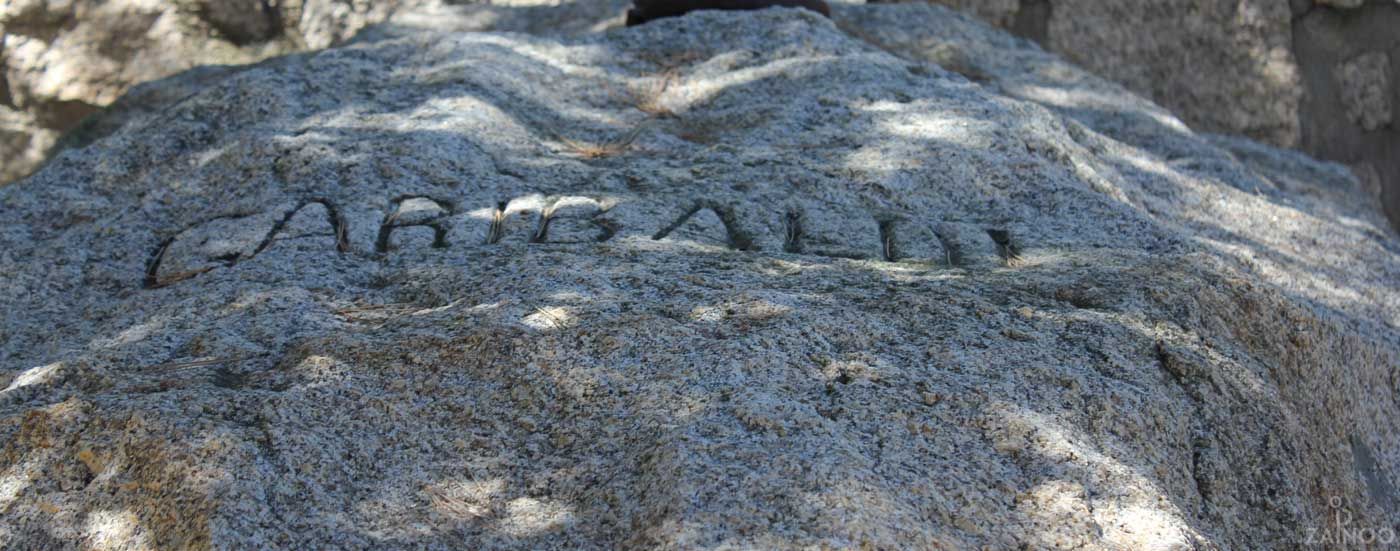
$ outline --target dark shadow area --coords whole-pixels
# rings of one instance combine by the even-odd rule
[[[1053,9],[1050,0],[1019,0],[1019,4],[1013,24],[1009,31],[1014,35],[1031,40],[1039,44],[1045,44],[1049,36],[1048,28]]]
[[[1394,228],[1400,230],[1400,31],[1400,6],[1392,2],[1368,2],[1355,9],[1342,10],[1317,7],[1293,20],[1293,53],[1297,58],[1306,92],[1301,107],[1302,149],[1320,157],[1352,165],[1363,176],[1378,179],[1383,206]],[[1361,121],[1359,110],[1388,114],[1389,121]],[[1374,78],[1388,74],[1388,80],[1349,82],[1349,78]],[[1380,66],[1368,66],[1367,59],[1378,59]],[[1351,97],[1362,93],[1376,93],[1377,97]],[[1382,86],[1375,90],[1363,90],[1370,86]]]

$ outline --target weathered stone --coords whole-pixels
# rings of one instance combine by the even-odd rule
[[[966,13],[973,15],[980,19],[996,26],[1009,29],[1013,27],[1021,8],[1021,0],[939,0],[935,3]],[[902,0],[873,0],[868,3],[895,3]]]
[[[1375,531],[1393,527],[1399,426],[1394,367],[1400,357],[1400,246],[1346,169],[1240,139],[1197,135],[1165,111],[1024,42],[933,6],[834,6],[832,21],[797,9],[700,13],[574,37],[460,31],[531,28],[546,11],[482,5],[403,17],[349,46],[274,60],[227,75],[188,97],[56,158],[36,175],[0,193],[0,547],[243,548],[1173,548],[1269,549],[1307,546],[1340,514]],[[620,24],[620,1],[561,6],[581,29]],[[947,44],[987,78],[980,85],[925,61]]]
[[[0,184],[25,176],[42,163],[61,134],[78,126],[86,117],[113,103],[132,87],[202,65],[246,64],[284,53],[311,48],[323,48],[346,40],[368,25],[382,20],[404,5],[436,4],[436,0],[402,0],[367,2],[362,0],[179,0],[127,1],[76,0],[57,2],[26,0],[0,3],[0,115],[0,160]]]
[[[960,0],[933,0],[1040,42],[1045,47],[1156,102],[1184,118],[1194,128],[1207,131],[1237,133],[1289,148],[1299,143],[1298,106],[1302,92],[1291,51],[1289,4],[1271,1],[1202,0],[1054,0],[995,2],[964,2]]]
[[[903,0],[929,1],[959,9],[1032,40],[1161,104],[1198,130],[1246,135],[1276,145],[1298,148],[1327,160],[1378,167],[1385,205],[1393,225],[1400,228],[1400,157],[1393,152],[1400,146],[1400,129],[1386,128],[1400,98],[1398,87],[1381,83],[1400,71],[1400,1],[1234,0],[1028,0],[1016,2],[967,2],[960,0]]]
[[[1294,20],[1294,49],[1302,71],[1302,81],[1307,91],[1299,115],[1302,125],[1302,148],[1322,157],[1356,165],[1366,165],[1379,177],[1383,203],[1393,223],[1400,228],[1400,154],[1400,125],[1394,124],[1394,114],[1400,107],[1400,87],[1394,83],[1400,73],[1400,21],[1400,2],[1370,2],[1355,10],[1316,9]]]
[[[704,10],[754,10],[772,7],[798,7],[811,10],[828,16],[831,10],[824,0],[634,0],[626,15],[626,24],[630,26],[642,24],[659,18],[679,16],[693,11]]]
[[[182,7],[193,12],[202,20],[206,22],[224,38],[237,45],[243,45],[271,40],[282,30],[281,14],[278,5],[264,0],[184,0]]]
[[[1390,72],[1391,60],[1386,52],[1367,52],[1344,63],[1337,68],[1334,73],[1338,86],[1342,91],[1341,101],[1345,108],[1348,118],[1368,132],[1376,130],[1391,123],[1392,109],[1391,104],[1395,95],[1392,86]]]

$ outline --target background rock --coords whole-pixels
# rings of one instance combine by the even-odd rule
[[[1299,143],[1298,106],[1303,93],[1291,51],[1290,7],[1284,0],[1176,0],[1168,1],[1130,0],[1112,1],[1046,0],[1042,2],[1010,2],[1008,11],[987,12],[984,7],[967,11],[991,23],[1026,36],[1092,72],[1107,77],[1181,115],[1192,127],[1213,132],[1237,133],[1280,146],[1293,147]],[[965,9],[964,3],[938,1],[953,8]]]
[[[1338,513],[1374,530],[1393,526],[1400,420],[1394,368],[1400,355],[1400,246],[1346,169],[1241,139],[1197,135],[1163,109],[1019,40],[938,7],[840,6],[830,21],[799,10],[703,14],[569,37],[461,30],[529,29],[542,8],[459,7],[401,16],[352,45],[278,59],[208,79],[199,91],[56,158],[35,176],[0,192],[0,546],[403,548],[462,545],[486,548],[1141,548],[1149,545],[1244,549],[1295,547],[1318,539]],[[599,1],[573,30],[614,26],[621,3]],[[924,60],[956,58],[977,82]]]
[[[1382,191],[1384,203],[1393,223],[1400,223],[1400,127],[1393,115],[1400,107],[1400,86],[1395,76],[1400,74],[1400,32],[1400,2],[1370,2],[1354,10],[1313,9],[1294,19],[1294,50],[1300,66],[1306,91],[1299,116],[1303,123],[1302,148],[1319,156],[1347,163],[1358,173],[1375,179]]]
[[[37,168],[63,133],[77,126],[85,117],[114,102],[134,85],[167,77],[200,65],[239,65],[298,50],[322,48],[344,41],[369,24],[380,21],[400,7],[436,3],[432,0],[123,0],[115,1],[79,0],[52,2],[37,0],[11,0],[0,4],[0,160],[0,183],[17,179]]]
[[[1170,109],[1194,128],[1212,132],[1238,134],[1283,147],[1298,148],[1318,156],[1352,165],[1359,174],[1375,175],[1391,222],[1400,226],[1400,140],[1389,114],[1400,108],[1400,89],[1391,77],[1400,67],[1400,3],[1393,0],[1300,1],[1274,0],[1085,1],[1054,0],[990,3],[931,0],[972,14],[1025,37]]]
[[[1342,103],[1351,122],[1366,131],[1376,131],[1391,123],[1391,107],[1388,94],[1392,89],[1390,73],[1390,58],[1385,52],[1367,52],[1341,64],[1333,71],[1337,87],[1342,91]]]

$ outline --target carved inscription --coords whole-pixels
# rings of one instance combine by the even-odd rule
[[[563,197],[553,201],[541,211],[537,228],[529,241],[533,243],[579,244],[592,242],[599,243],[612,239],[617,234],[617,227],[603,217],[607,209],[596,200],[584,197]]]
[[[142,285],[147,288],[159,288],[192,278],[220,267],[230,267],[255,256],[273,246],[280,237],[285,237],[291,225],[311,210],[322,210],[327,224],[325,235],[335,239],[335,250],[341,254],[349,251],[348,226],[333,203],[322,199],[311,199],[300,203],[283,212],[220,216],[182,230],[163,240],[153,252],[147,264]],[[167,260],[172,256],[180,258],[175,263]],[[305,226],[315,224],[307,219]]]
[[[691,203],[668,219],[656,220],[665,206],[656,206],[629,220],[630,229],[608,215],[613,203],[585,196],[546,197],[536,194],[498,202],[494,206],[461,213],[450,201],[424,196],[403,196],[391,200],[375,234],[351,233],[350,222],[333,202],[316,197],[270,212],[216,216],[163,238],[149,257],[142,279],[144,288],[160,288],[247,261],[287,240],[323,239],[326,245],[301,240],[301,248],[324,246],[340,254],[356,253],[367,258],[384,258],[399,249],[417,247],[446,248],[474,243],[487,246],[508,243],[568,245],[607,242],[625,231],[655,240],[676,239],[715,243],[736,251],[761,251],[760,240],[785,253],[856,259],[872,259],[954,267],[1012,263],[1021,253],[1021,247],[1008,229],[979,227],[971,224],[921,221],[916,217],[816,211],[819,234],[812,234],[814,210],[797,207],[771,212],[773,225],[746,218],[766,230],[752,234],[734,206],[703,200]],[[357,248],[352,242],[351,234],[374,240]],[[648,220],[654,220],[654,232],[646,233]]]

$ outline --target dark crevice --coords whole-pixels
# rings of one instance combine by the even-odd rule
[[[935,231],[935,235],[945,252],[945,260],[948,266],[953,267],[961,266],[963,263],[963,256],[960,247],[954,241],[944,234]]]
[[[552,204],[542,212],[540,216],[540,221],[536,231],[531,237],[529,243],[547,243],[549,227],[554,217],[554,208]]]
[[[1299,148],[1317,157],[1350,165],[1360,178],[1380,184],[1382,206],[1393,227],[1400,230],[1400,156],[1394,153],[1400,149],[1400,32],[1400,5],[1390,1],[1372,1],[1351,9],[1340,9],[1311,2],[1307,6],[1295,5],[1292,23],[1292,54],[1298,65],[1303,92],[1298,111],[1300,138]],[[1369,129],[1357,118],[1360,113],[1376,113],[1370,104],[1348,105],[1348,91],[1359,85],[1340,81],[1340,69],[1364,56],[1379,54],[1388,61],[1389,80],[1380,100],[1389,103],[1390,121]],[[1349,101],[1360,102],[1360,97]]]
[[[877,220],[880,241],[882,258],[886,261],[893,262],[899,260],[899,253],[896,247],[895,240],[895,230],[896,220],[892,219]]]
[[[1013,241],[1010,232],[1004,229],[985,229],[986,233],[996,245],[998,254],[1006,263],[1011,264],[1020,258],[1020,250]]]
[[[499,201],[493,214],[489,229],[485,240],[485,244],[498,244],[503,237],[504,233],[504,224],[506,216],[506,212],[508,201]]]
[[[595,238],[595,242],[601,243],[612,239],[616,234],[618,229],[615,223],[607,219],[594,218],[590,222],[600,229],[600,234]]]
[[[7,75],[8,69],[6,60],[3,56],[3,50],[0,50],[0,106],[12,109],[18,109],[14,102],[8,81]],[[5,40],[5,35],[0,32],[0,44],[4,44]]]
[[[1020,0],[1016,16],[1009,31],[1014,35],[1028,39],[1043,45],[1047,43],[1049,22],[1052,14],[1052,5],[1050,0]]]
[[[799,254],[803,252],[803,212],[797,209],[790,209],[784,215],[783,223],[784,231],[784,240],[783,251],[790,253]]]
[[[1155,355],[1158,367],[1168,374],[1169,378],[1174,382],[1196,402],[1206,402],[1213,398],[1208,393],[1213,392],[1215,397],[1226,395],[1214,379],[1203,375],[1200,369],[1174,352],[1163,341],[1158,341],[1155,346]],[[1204,386],[1196,383],[1209,383],[1209,392]]]
[[[1184,388],[1186,387],[1185,380],[1188,374],[1177,364],[1164,343],[1159,341],[1155,344],[1154,353],[1159,367],[1171,377],[1171,379]]]
[[[857,252],[848,252],[825,250],[813,250],[810,254],[831,258],[837,258],[851,260],[868,260],[871,255]]]
[[[215,4],[216,8],[206,3],[201,5],[194,14],[200,19],[209,24],[219,35],[235,45],[242,47],[275,39],[283,35],[284,23],[280,8],[267,0],[258,0],[254,5],[245,7],[257,12],[253,18],[245,19],[227,12],[239,10],[237,4],[224,0],[220,0],[226,4]]]
[[[147,263],[142,286],[147,289],[159,288],[160,284],[158,273],[166,252],[180,234],[177,234],[162,241],[153,252]]]
[[[32,105],[29,110],[35,118],[37,123],[44,127],[58,129],[65,132],[76,127],[90,116],[101,111],[104,107],[80,100],[56,100],[42,102]]]

